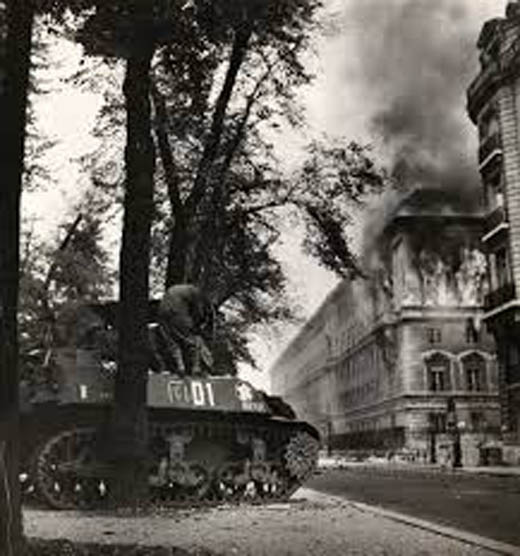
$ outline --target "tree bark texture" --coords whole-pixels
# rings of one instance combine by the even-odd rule
[[[7,556],[17,556],[22,553],[22,529],[18,472],[18,426],[19,422],[17,312],[18,303],[19,263],[20,200],[24,158],[24,148],[28,81],[30,64],[33,12],[30,0],[11,0],[7,2],[0,2],[0,167],[2,171],[0,175],[0,554]]]
[[[150,236],[153,206],[155,153],[151,133],[150,108],[150,71],[153,47],[149,42],[138,42],[127,60],[125,80],[123,85],[127,115],[127,141],[125,153],[126,175],[122,245],[120,255],[120,297],[118,367],[115,389],[115,403],[112,432],[112,457],[117,465],[118,473],[114,494],[119,503],[135,504],[143,496],[147,486],[145,463],[147,444],[146,386],[148,366],[148,351],[147,324],[149,309],[149,282]]]

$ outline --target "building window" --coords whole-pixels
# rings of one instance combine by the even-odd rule
[[[437,433],[442,433],[446,432],[446,422],[447,422],[445,413],[429,413],[429,426],[431,431]]]
[[[480,374],[480,370],[477,368],[468,368],[466,371],[467,389],[470,391],[480,391],[481,389]]]
[[[431,344],[437,344],[442,342],[442,333],[440,329],[436,328],[427,328],[426,331],[427,341]]]
[[[514,343],[510,343],[509,346],[509,364],[513,365],[515,366],[520,364],[520,358],[519,349],[518,345]]]
[[[520,383],[520,347],[515,343],[511,342],[509,345],[508,354],[508,358],[506,366],[506,380],[509,385]]]
[[[471,412],[470,415],[470,420],[471,430],[475,432],[482,431],[486,428],[486,424],[485,422],[484,415],[480,412]]]
[[[466,342],[470,344],[475,344],[479,342],[480,337],[480,333],[475,324],[474,319],[470,317],[466,320],[466,324],[465,331]]]
[[[486,201],[488,211],[492,211],[496,209],[504,206],[504,191],[502,175],[502,171],[493,171],[493,173],[486,177],[484,182]]]
[[[466,383],[466,389],[473,392],[482,391],[484,388],[486,363],[483,357],[477,353],[473,353],[463,358],[462,362]]]
[[[430,391],[435,392],[449,390],[449,383],[450,361],[448,357],[442,354],[435,354],[430,358],[426,362],[428,374],[428,386]]]
[[[498,289],[510,283],[510,274],[508,258],[507,249],[504,247],[497,250],[495,254],[496,282],[497,280]]]
[[[496,103],[488,105],[487,110],[483,112],[478,123],[479,139],[481,143],[486,141],[488,138],[500,133],[500,126],[498,112],[498,108]]]
[[[430,369],[430,390],[435,391],[445,391],[445,368],[441,366],[431,366]]]

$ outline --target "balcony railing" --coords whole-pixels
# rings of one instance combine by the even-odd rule
[[[486,310],[490,310],[495,308],[515,298],[515,289],[513,283],[508,283],[495,290],[491,292],[486,295],[484,301],[484,305]]]
[[[511,44],[507,50],[501,54],[500,59],[500,68],[503,73],[508,73],[515,72],[518,67],[519,62],[520,46],[520,37],[517,37]]]
[[[484,105],[491,96],[495,88],[499,83],[501,74],[499,66],[495,61],[488,64],[474,80],[469,87],[467,93],[468,106],[471,119],[475,122],[478,114]]]
[[[496,133],[491,135],[481,142],[479,149],[479,164],[482,164],[489,156],[489,155],[495,151],[500,152],[502,147],[500,135]]]
[[[494,62],[491,62],[484,67],[479,74],[473,81],[470,85],[468,89],[468,97],[470,101],[479,93],[483,86],[488,82],[492,81],[494,78],[499,76],[500,70],[498,63]]]
[[[516,75],[520,64],[520,37],[517,37],[506,50],[500,54],[499,62],[495,61],[488,63],[478,76],[474,80],[469,87],[467,93],[468,105],[470,116],[475,123],[478,114],[491,95],[499,84],[501,79],[509,75]]]
[[[485,222],[484,226],[486,234],[498,227],[501,223],[505,223],[507,221],[506,216],[505,210],[503,206],[498,206],[485,218]]]

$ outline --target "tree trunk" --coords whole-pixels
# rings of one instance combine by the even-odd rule
[[[154,169],[155,159],[154,147],[151,135],[150,108],[150,71],[153,48],[151,43],[137,42],[127,61],[124,88],[127,117],[127,141],[125,153],[126,179],[122,244],[120,255],[120,296],[118,370],[115,387],[115,405],[113,417],[111,457],[117,466],[117,479],[114,484],[114,497],[119,504],[135,506],[145,496],[147,487],[146,463],[147,437],[146,388],[148,364],[147,322],[149,310],[149,281],[150,235],[153,212]]]
[[[187,268],[187,259],[188,245],[190,241],[190,237],[187,231],[187,225],[186,220],[183,216],[174,222],[170,235],[168,246],[167,265],[166,271],[165,288],[166,289],[175,284],[186,283],[189,279]]]
[[[21,183],[23,170],[27,96],[33,14],[30,0],[13,0],[6,3],[0,2],[0,164],[2,170],[0,185],[0,554],[7,556],[17,556],[22,553],[22,528],[18,471],[18,426],[19,422],[17,314],[19,275],[19,244]]]

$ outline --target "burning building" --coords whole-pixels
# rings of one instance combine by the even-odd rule
[[[419,190],[402,202],[366,251],[364,261],[367,277],[343,281],[328,297],[270,369],[273,390],[288,400],[301,418],[308,420],[320,428],[325,439],[335,448],[390,451],[406,450],[422,461],[439,461],[457,439],[463,463],[473,465],[479,462],[479,448],[497,438],[500,425],[497,376],[493,339],[480,325],[483,299],[486,292],[486,263],[480,248],[483,220],[479,214],[469,212],[457,199],[435,190]]]
[[[481,71],[468,89],[468,110],[471,120],[478,126],[479,138],[479,167],[486,200],[486,216],[482,240],[488,261],[490,280],[490,290],[485,299],[484,322],[495,338],[497,346],[501,400],[503,453],[505,461],[520,464],[520,145],[519,141],[520,135],[520,5],[516,2],[509,2],[506,11],[506,17],[493,19],[484,24],[477,45],[480,52]]]

